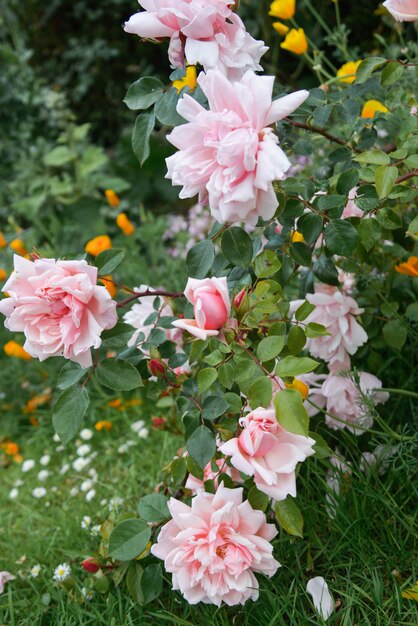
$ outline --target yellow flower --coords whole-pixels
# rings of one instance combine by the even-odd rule
[[[100,278],[99,277],[99,282],[101,282],[106,288],[112,298],[116,297],[117,291],[117,287],[113,281],[111,276],[107,275]]]
[[[363,61],[359,60],[354,62],[351,61],[344,64],[341,67],[337,72],[337,76],[341,82],[352,83],[355,81],[355,77],[358,66]]]
[[[105,420],[101,420],[95,423],[95,429],[98,431],[105,430],[110,431],[112,428],[112,423],[109,421]]]
[[[290,389],[294,389],[300,392],[304,401],[307,397],[309,392],[309,387],[303,382],[295,378],[294,378],[292,382],[293,383],[285,383],[286,388]]]
[[[402,597],[406,599],[410,599],[414,600],[418,602],[418,582],[417,580],[414,587],[402,592]]]
[[[107,403],[109,407],[118,409],[122,409],[122,400],[118,398],[116,399],[114,399],[107,402],[109,403]]]
[[[7,242],[2,232],[0,232],[0,248],[3,248],[7,246]]]
[[[108,190],[105,190],[105,195],[110,206],[113,207],[117,207],[120,203],[120,199],[116,192],[110,189],[106,189]]]
[[[389,109],[382,103],[376,100],[371,99],[365,102],[362,109],[361,114],[361,118],[373,118],[376,112],[380,112],[385,113],[389,112]]]
[[[290,19],[294,17],[295,13],[295,0],[274,0],[270,7],[269,15],[281,19]]]
[[[19,452],[19,445],[13,442],[8,442],[4,444],[2,444],[2,446],[6,455],[13,456],[17,455]]]
[[[84,250],[93,256],[96,256],[103,251],[112,248],[112,243],[109,236],[105,235],[101,235],[94,238],[87,242]]]
[[[30,360],[32,357],[26,352],[22,346],[15,341],[11,340],[4,345],[4,351],[7,356],[14,357],[26,360]]]
[[[291,238],[292,243],[301,242],[305,242],[303,234],[296,230],[296,231],[293,232]]]
[[[281,35],[284,36],[288,33],[289,29],[290,28],[281,22],[274,22],[272,25],[275,30]]]
[[[28,253],[22,240],[21,239],[15,238],[9,243],[9,247],[13,249],[16,253],[22,256],[26,256],[29,254]]]
[[[196,89],[197,83],[197,73],[195,65],[188,65],[186,68],[186,73],[184,77],[180,79],[173,81],[172,85],[179,93],[183,88],[188,87],[192,90]]]
[[[134,233],[135,229],[134,225],[132,223],[127,216],[126,213],[121,213],[116,217],[116,222],[117,226],[121,229],[124,234],[128,236]]]
[[[17,463],[21,464],[23,461],[23,456],[20,454],[16,454],[15,456],[14,454],[13,460]]]
[[[2,281],[6,279],[7,277],[7,272],[2,268],[0,268],[0,281]]]
[[[294,53],[300,55],[304,54],[308,49],[308,42],[304,31],[302,28],[296,29],[292,28],[288,33],[284,41],[279,46],[284,49]]]
[[[406,262],[400,264],[395,266],[395,270],[399,273],[415,277],[418,277],[418,257],[414,256],[410,256]]]

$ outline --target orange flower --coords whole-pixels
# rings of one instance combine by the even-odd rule
[[[31,425],[35,427],[39,427],[40,425],[39,419],[32,415],[29,417],[29,421]]]
[[[21,239],[17,238],[15,238],[9,243],[9,247],[13,249],[16,253],[22,256],[26,256],[28,255],[28,251],[25,247],[24,243]]]
[[[109,293],[112,298],[116,297],[117,292],[117,288],[110,275],[109,275],[99,278],[100,282],[105,286]]]
[[[280,45],[280,47],[296,54],[301,55],[307,52],[308,48],[308,42],[304,31],[302,28],[296,29],[293,28],[288,32],[284,41]]]
[[[17,463],[21,464],[23,461],[23,456],[21,454],[17,454],[13,456],[13,460]]]
[[[51,392],[48,390],[43,393],[35,395],[34,397],[28,400],[26,404],[23,413],[30,413],[35,412],[38,407],[48,402],[51,398]]]
[[[297,230],[293,232],[291,238],[292,243],[300,242],[304,242],[304,236]]]
[[[274,0],[271,4],[270,8],[269,15],[281,19],[290,19],[294,16],[296,8],[295,5],[296,4],[295,0]]]
[[[7,272],[2,268],[0,268],[0,281],[2,281],[6,279],[7,277]]]
[[[124,234],[128,236],[132,234],[135,230],[134,226],[127,216],[126,213],[121,213],[117,216],[116,220],[117,226],[121,229]]]
[[[4,345],[4,351],[7,356],[14,357],[26,360],[30,360],[32,357],[26,352],[22,346],[15,341],[11,340]]]
[[[87,242],[85,247],[85,251],[93,256],[97,256],[99,254],[103,251],[112,248],[112,243],[110,237],[106,235],[102,235],[94,238]]]
[[[195,65],[188,65],[186,68],[186,73],[184,77],[180,79],[173,81],[172,86],[178,91],[176,92],[181,92],[182,88],[188,87],[192,90],[196,89],[197,83],[197,73]]]
[[[112,423],[109,421],[105,420],[101,420],[97,422],[96,421],[95,428],[98,431],[106,430],[109,431],[112,429]]]
[[[137,398],[133,398],[133,399],[126,401],[124,406],[127,407],[140,406],[144,403],[143,402],[141,399]]]
[[[307,397],[309,392],[309,389],[307,385],[303,382],[295,378],[294,378],[292,382],[293,383],[285,383],[286,388],[290,389],[294,389],[300,392],[302,396],[302,397],[304,401]]]
[[[7,242],[2,232],[0,232],[0,248],[3,248],[7,246]]]
[[[399,273],[410,276],[418,277],[418,257],[414,256],[410,256],[406,262],[400,264],[395,266],[395,270]]]
[[[114,399],[107,402],[109,403],[107,403],[109,407],[114,408],[120,409],[122,406],[122,400],[118,398],[116,399]]]
[[[356,76],[356,72],[358,67],[363,60],[359,60],[354,62],[351,61],[344,64],[341,67],[337,72],[337,76],[341,82],[352,83],[355,81]]]
[[[272,25],[273,27],[281,36],[285,36],[289,31],[289,27],[281,22],[275,22]]]
[[[106,189],[108,190],[105,190],[105,195],[110,206],[113,207],[117,207],[120,203],[120,199],[116,192],[110,189]]]
[[[373,118],[377,112],[386,113],[390,110],[382,103],[376,100],[367,100],[363,106],[361,113],[361,118]]]
[[[13,456],[17,455],[19,452],[19,445],[13,442],[8,442],[4,444],[3,443],[4,450],[6,454],[6,455]]]

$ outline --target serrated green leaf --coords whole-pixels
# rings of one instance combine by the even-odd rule
[[[293,536],[297,536],[303,539],[303,530],[304,522],[302,514],[299,509],[294,500],[290,495],[284,500],[276,502],[275,507],[274,507],[277,520],[281,527],[289,534]]]
[[[143,77],[131,84],[123,101],[129,109],[134,110],[146,109],[157,101],[162,96],[164,89],[163,83],[158,79],[154,77]]]
[[[130,518],[119,523],[112,532],[109,539],[109,556],[117,560],[126,561],[134,559],[144,551],[151,536],[151,530],[147,523],[136,518]]]
[[[74,438],[80,428],[82,421],[90,402],[89,395],[85,387],[77,386],[73,386],[66,389],[58,398],[53,407],[52,414],[53,426],[60,439],[64,445]]]
[[[261,340],[261,341],[257,347],[257,356],[259,360],[263,363],[271,360],[277,356],[280,353],[284,346],[285,340],[284,336],[269,336]]]
[[[277,376],[284,377],[295,377],[299,375],[313,371],[319,364],[318,362],[308,357],[297,357],[290,355],[280,360],[276,367],[275,372]]]
[[[189,453],[193,460],[203,469],[216,452],[216,444],[215,437],[212,431],[204,425],[197,428],[187,440],[186,446]]]
[[[212,266],[215,256],[215,247],[211,240],[202,240],[191,248],[188,252],[186,259],[186,265],[188,274],[190,277],[202,279],[206,277]]]
[[[153,111],[139,114],[136,119],[132,136],[132,148],[139,161],[141,166],[147,159],[150,153],[150,148],[149,143],[150,137],[155,125],[155,116]]]
[[[394,166],[381,165],[376,168],[375,175],[375,179],[376,189],[380,200],[381,199],[387,197],[393,187],[398,176],[398,168]]]
[[[141,377],[137,369],[132,364],[127,361],[116,359],[107,359],[98,364],[95,374],[99,383],[111,389],[122,391],[135,389],[142,386],[142,382]]]
[[[230,262],[239,267],[247,267],[251,262],[253,255],[253,244],[250,236],[241,228],[233,226],[229,228],[223,233],[221,243],[222,252]]]
[[[300,392],[294,389],[286,389],[278,392],[274,398],[274,403],[276,411],[276,417],[279,423],[288,431],[297,434],[307,436],[309,431],[309,417],[303,404],[303,400]]]

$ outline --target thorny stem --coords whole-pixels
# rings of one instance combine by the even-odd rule
[[[133,301],[141,297],[152,296],[162,296],[170,298],[177,298],[185,296],[183,292],[170,292],[162,290],[151,290],[147,289],[146,291],[141,292],[137,292],[131,296],[117,303],[118,308],[124,307]]]
[[[350,145],[344,140],[329,133],[323,129],[319,128],[318,127],[295,121],[285,116],[284,121],[288,122],[291,125],[297,128],[300,128],[320,134],[329,140],[338,144],[349,148],[358,153],[362,151]]]

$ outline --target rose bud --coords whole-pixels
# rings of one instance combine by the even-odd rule
[[[149,371],[152,376],[161,377],[165,376],[166,371],[167,367],[163,361],[156,359],[150,359],[147,364],[148,369]]]
[[[245,314],[249,309],[249,300],[246,289],[244,287],[235,297],[233,301],[233,306],[235,310],[239,317]]]
[[[101,564],[100,563],[96,558],[92,557],[88,557],[88,558],[84,560],[80,565],[84,568],[83,569],[92,574],[94,574],[98,572],[101,568]]]
[[[164,429],[164,428],[166,424],[166,420],[163,418],[155,416],[152,416],[152,420],[153,428],[161,430]]]

